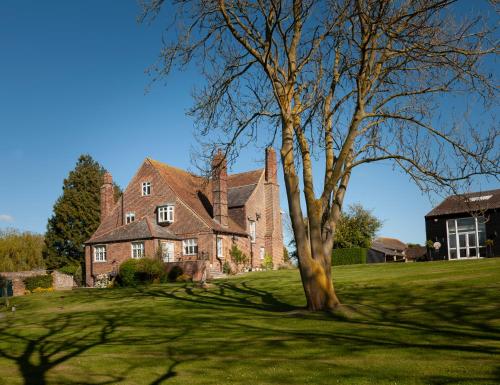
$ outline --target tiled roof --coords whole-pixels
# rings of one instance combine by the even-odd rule
[[[247,185],[243,186],[235,187],[228,189],[228,208],[243,206],[247,201],[255,189],[257,185],[252,183],[251,185]]]
[[[156,238],[176,240],[180,238],[175,235],[166,228],[158,225],[147,217],[143,217],[142,219],[127,224],[114,229],[108,232],[91,238],[86,243],[91,244],[112,242],[119,241],[135,240]]]
[[[238,187],[257,184],[264,172],[264,169],[257,169],[251,171],[233,174],[228,175],[228,181],[227,179],[228,189]]]
[[[407,245],[399,240],[394,238],[380,237],[373,240],[371,247],[372,249],[393,255],[402,255],[402,252],[407,249]]]
[[[229,218],[227,228],[222,226],[212,218],[212,201],[211,182],[203,177],[197,176],[179,168],[173,167],[157,161],[149,159],[150,162],[172,189],[178,197],[181,200],[192,210],[211,228],[216,231],[233,233],[247,236],[247,232],[242,228],[231,218]],[[245,176],[241,177],[242,174],[247,174],[252,175],[256,172],[252,171],[247,173],[228,175],[228,184],[236,182],[235,187],[242,181],[254,180],[255,177]],[[262,174],[262,169],[259,173]]]
[[[438,216],[443,215],[464,213],[468,213],[476,211],[481,211],[496,208],[500,208],[500,189],[486,191],[462,194],[449,196],[427,214],[426,217]]]

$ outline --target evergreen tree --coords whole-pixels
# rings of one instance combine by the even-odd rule
[[[71,171],[63,183],[63,193],[56,202],[53,209],[53,215],[49,218],[45,238],[45,244],[44,257],[47,268],[57,268],[67,265],[84,263],[84,242],[89,239],[100,223],[100,190],[103,180],[105,169],[89,155],[81,155],[78,160],[75,169]],[[119,187],[115,185],[115,200],[121,192]]]

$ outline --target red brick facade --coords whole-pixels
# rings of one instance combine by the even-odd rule
[[[172,261],[179,262],[205,259],[210,270],[221,271],[225,261],[230,261],[230,249],[234,243],[249,257],[248,267],[260,268],[264,255],[272,255],[275,268],[283,262],[283,243],[279,195],[279,186],[276,180],[276,154],[270,148],[266,152],[266,168],[245,173],[228,175],[223,157],[213,161],[223,166],[214,171],[211,180],[207,181],[181,170],[150,159],[145,160],[117,202],[113,202],[112,176],[107,173],[101,191],[101,223],[95,234],[85,243],[86,284],[92,287],[97,274],[116,274],[121,263],[133,256],[132,245],[137,242],[143,243],[144,257],[153,257],[161,253],[160,242],[167,242],[173,245]],[[184,250],[183,241],[196,242],[197,250],[188,247],[189,255]],[[251,242],[250,229],[251,221],[255,221],[255,241]],[[105,257],[99,255],[95,258],[96,247],[105,248]],[[174,217],[164,217],[164,210],[172,210]],[[217,251],[217,238],[219,238],[219,256]]]

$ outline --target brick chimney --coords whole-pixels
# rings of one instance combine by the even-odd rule
[[[271,147],[267,147],[266,149],[265,166],[265,178],[266,182],[271,183],[277,183],[277,165],[276,154],[273,148]]]
[[[100,189],[100,204],[101,222],[110,215],[112,209],[114,204],[114,192],[112,175],[106,171],[103,178],[103,183]]]
[[[212,188],[213,210],[214,219],[223,226],[228,227],[228,214],[227,191],[227,162],[220,148],[212,160]]]

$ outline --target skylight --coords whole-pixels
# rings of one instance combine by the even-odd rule
[[[484,195],[482,196],[478,196],[469,198],[468,200],[471,202],[483,201],[488,200],[493,196],[491,195]]]

